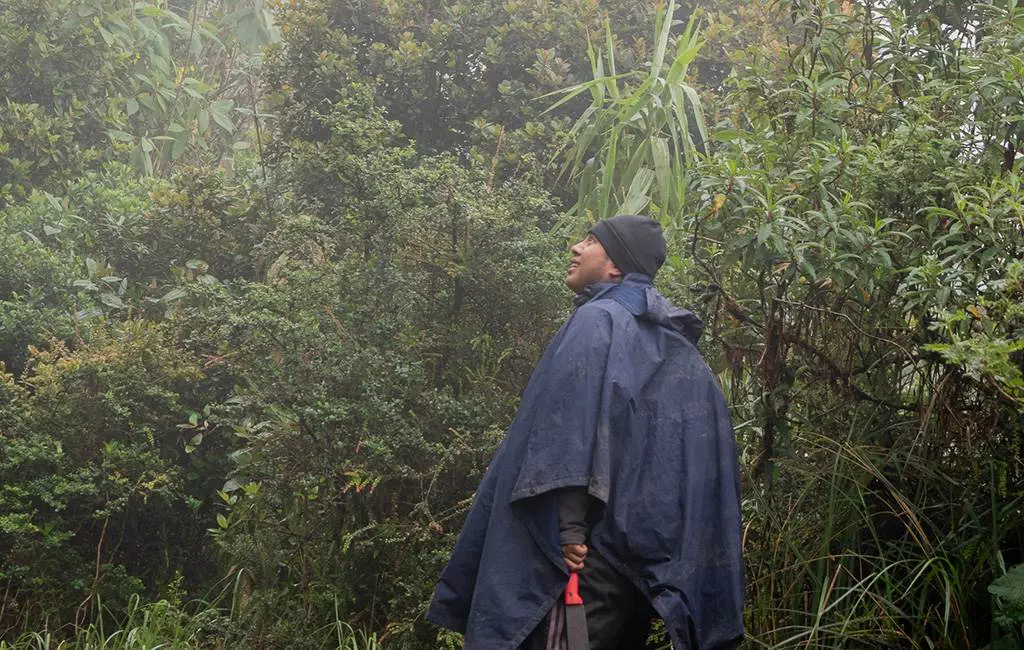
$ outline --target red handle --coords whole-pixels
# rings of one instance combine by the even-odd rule
[[[569,578],[565,591],[565,605],[584,605],[583,601],[579,594],[578,581],[578,572],[571,572]]]

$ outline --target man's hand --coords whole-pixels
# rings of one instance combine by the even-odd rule
[[[588,551],[588,547],[583,544],[566,544],[562,546],[563,557],[570,572],[576,572],[581,571],[584,565],[584,560]]]

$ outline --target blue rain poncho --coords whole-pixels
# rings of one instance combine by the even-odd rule
[[[486,471],[449,562],[439,580],[426,618],[434,623],[464,634],[464,650],[515,650],[543,618],[563,591],[568,576],[559,545],[558,489],[580,485],[604,505],[590,532],[590,544],[615,568],[634,582],[665,622],[675,650],[729,648],[742,637],[743,568],[741,554],[738,470],[734,437],[727,408],[717,382],[695,347],[702,325],[694,313],[674,307],[641,275],[630,275],[620,284],[591,286],[592,299],[579,307],[553,338],[531,378],[514,421]]]

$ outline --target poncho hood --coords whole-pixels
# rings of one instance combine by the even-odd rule
[[[564,588],[567,574],[558,540],[557,489],[582,486],[602,504],[599,519],[590,530],[590,543],[615,569],[635,583],[664,621],[675,650],[730,648],[742,637],[743,564],[741,555],[738,470],[735,443],[726,405],[716,380],[694,346],[703,325],[693,313],[674,306],[653,288],[647,276],[630,274],[620,284],[591,286],[577,298],[577,309],[552,340],[530,380],[513,423],[485,473],[450,560],[439,581],[427,617],[433,622],[464,634],[464,650],[515,650],[546,614]]]
[[[641,317],[661,326],[677,331],[694,345],[699,341],[704,325],[701,319],[691,311],[676,307],[651,287],[647,287],[645,291],[647,300],[647,308]]]

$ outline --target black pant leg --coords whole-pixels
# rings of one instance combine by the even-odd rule
[[[616,650],[644,650],[648,648],[647,642],[650,632],[652,620],[656,614],[641,592],[637,591],[633,610],[628,617]]]
[[[588,552],[580,578],[580,590],[587,612],[587,622],[591,650],[643,650],[649,630],[652,610],[646,599],[628,578],[620,574],[592,548]]]

